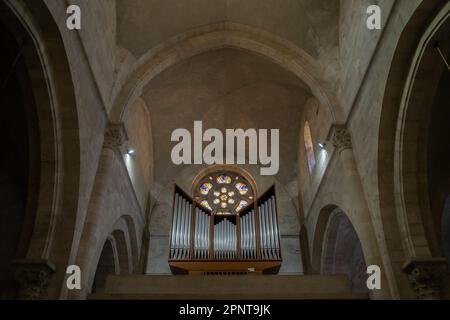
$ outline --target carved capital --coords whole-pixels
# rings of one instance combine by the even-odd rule
[[[15,269],[14,277],[18,284],[18,298],[24,300],[42,300],[50,278],[55,271],[55,267],[49,261],[43,260],[17,260],[13,262]]]
[[[340,152],[346,149],[352,149],[351,136],[347,129],[345,125],[336,124],[334,125],[333,125],[330,131],[329,138],[334,146],[338,152]]]
[[[125,143],[128,139],[128,137],[125,126],[123,123],[109,123],[106,129],[104,140],[104,147],[116,150],[120,149]]]
[[[416,259],[409,260],[403,267],[403,270],[408,276],[411,285],[416,295],[416,298],[421,300],[440,299],[441,297],[441,284],[447,273],[447,260],[444,258]]]

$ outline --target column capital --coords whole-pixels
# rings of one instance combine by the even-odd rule
[[[411,285],[416,295],[416,298],[422,300],[439,299],[441,294],[441,284],[447,273],[447,258],[412,258],[403,265],[403,270],[407,275]]]
[[[120,149],[125,143],[128,139],[128,134],[127,134],[125,126],[123,122],[118,122],[120,123],[110,123],[108,124],[105,132],[104,143],[104,147],[115,150]]]
[[[330,130],[329,136],[328,140],[330,140],[335,148],[340,152],[346,149],[351,149],[352,147],[351,136],[345,125],[341,124],[333,124]]]
[[[19,287],[18,298],[25,300],[40,300],[44,298],[45,290],[52,275],[55,271],[54,265],[50,262],[46,260],[32,260],[26,259],[22,260],[16,260],[12,262],[15,267],[14,277],[17,282]]]

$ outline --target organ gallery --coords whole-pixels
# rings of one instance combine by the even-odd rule
[[[201,179],[193,189],[194,197],[189,196],[180,187],[175,186],[173,205],[173,211],[169,261],[173,273],[206,274],[217,274],[277,273],[282,261],[278,223],[275,187],[270,187],[259,199],[254,186],[242,176],[236,173],[219,171],[211,173]]]

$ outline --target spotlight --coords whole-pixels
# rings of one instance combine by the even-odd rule
[[[134,149],[129,149],[127,152],[128,155],[131,156],[135,154],[136,153]]]
[[[322,142],[317,145],[322,149],[325,149],[326,145],[326,143]]]

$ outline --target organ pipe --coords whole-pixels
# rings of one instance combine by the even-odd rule
[[[278,226],[276,207],[275,196],[273,195],[262,202],[258,205],[259,214],[260,240],[261,242],[261,256],[265,259],[281,259]]]
[[[214,258],[221,260],[229,260],[237,258],[237,226],[233,222],[226,218],[214,225]]]
[[[209,211],[194,201],[178,188],[174,194],[172,220],[172,229],[170,239],[170,250],[169,254],[171,260],[234,260],[238,259],[247,260],[281,260],[280,239],[275,194],[274,190],[267,193],[251,206],[242,210],[239,214],[227,216],[219,216]],[[238,234],[240,240],[238,244]]]
[[[256,233],[255,230],[254,219],[255,211],[251,210],[246,214],[240,217],[241,225],[241,254],[244,259],[256,259],[256,241],[254,238]]]
[[[176,230],[178,214],[178,193],[176,193],[175,196],[174,200],[173,215],[172,226],[171,241],[171,245],[170,256],[171,258],[175,256],[175,251],[177,246],[176,244],[176,240],[175,240],[177,233],[173,231]]]

